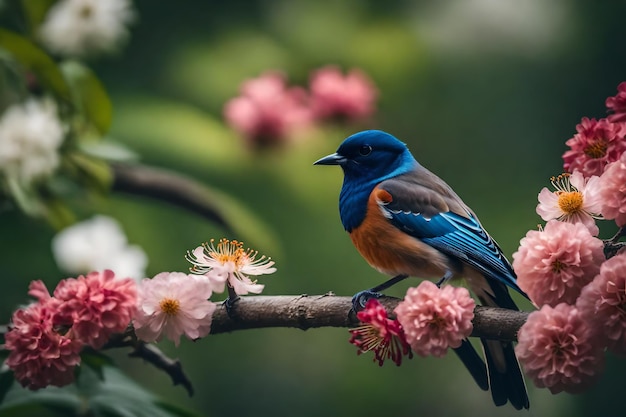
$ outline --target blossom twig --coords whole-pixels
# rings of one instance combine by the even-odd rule
[[[604,241],[604,253],[606,258],[608,259],[614,256],[622,249],[626,246],[626,242],[622,242],[618,241],[623,237],[626,236],[626,227],[621,227],[616,233],[613,237]]]
[[[129,357],[141,358],[152,365],[168,374],[174,385],[182,385],[191,397],[194,392],[193,386],[183,370],[179,360],[170,358],[156,346],[139,340],[135,336],[133,327],[130,325],[124,333],[113,335],[108,342],[103,346],[103,350],[114,348],[130,347],[134,349],[129,353]]]
[[[194,391],[192,384],[183,371],[181,363],[178,359],[172,359],[165,355],[159,348],[154,345],[141,342],[137,342],[134,347],[134,351],[129,354],[130,357],[138,357],[143,359],[160,369],[166,372],[170,377],[174,385],[182,385],[187,391],[190,397],[193,395]]]

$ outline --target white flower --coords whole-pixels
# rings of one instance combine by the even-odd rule
[[[181,335],[185,334],[188,338],[193,340],[205,336],[209,333],[213,314],[217,306],[208,300],[212,294],[212,286],[210,281],[206,276],[190,275],[179,272],[161,272],[151,279],[142,280],[139,287],[139,295],[138,306],[133,323],[137,337],[141,340],[148,342],[159,341],[164,335],[178,346]]]
[[[63,127],[58,117],[55,103],[50,100],[37,100],[31,99],[20,105],[11,106],[5,111],[0,120],[0,171],[8,177],[12,177],[24,184],[29,184],[35,180],[52,174],[59,164],[59,157],[58,150],[63,141],[64,135]]]
[[[580,222],[584,224],[594,236],[598,235],[599,229],[595,222],[594,218],[600,218],[602,200],[598,192],[599,177],[595,176],[585,179],[580,171],[576,171],[572,174],[562,174],[551,180],[556,191],[551,191],[545,186],[538,195],[539,203],[535,211],[546,221],[553,219],[573,223]]]
[[[226,282],[239,295],[244,295],[250,293],[261,293],[265,286],[252,281],[247,275],[252,275],[256,276],[275,272],[274,263],[270,258],[263,256],[257,259],[258,252],[250,249],[243,250],[243,243],[235,240],[221,239],[216,247],[213,240],[198,247],[186,256],[187,260],[193,264],[192,272],[206,275],[212,282],[215,292],[224,292]]]
[[[129,0],[61,0],[50,8],[40,28],[39,36],[44,44],[53,52],[67,56],[81,56],[103,52],[111,52],[129,37],[127,26],[135,17]]]
[[[92,218],[68,227],[57,234],[52,240],[52,248],[55,259],[60,268],[66,272],[80,274],[92,271],[101,271],[107,269],[113,270],[116,276],[124,278],[129,277],[139,280],[145,277],[145,270],[147,263],[147,257],[145,253],[138,245],[128,245],[127,239],[118,222],[109,217],[98,215]]]

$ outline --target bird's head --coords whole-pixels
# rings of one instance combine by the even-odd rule
[[[355,134],[345,139],[338,149],[336,153],[327,156],[316,161],[314,165],[338,165],[342,167],[346,180],[352,180],[368,182],[374,180],[379,181],[408,172],[415,167],[417,163],[404,143],[387,133],[379,130],[367,130]]]

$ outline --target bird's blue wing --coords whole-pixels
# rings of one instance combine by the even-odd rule
[[[403,183],[396,180],[387,180],[379,186],[390,194],[391,199],[380,206],[384,214],[399,229],[446,254],[476,269],[488,278],[499,281],[525,295],[516,283],[516,276],[510,264],[497,244],[485,230],[472,212],[463,205],[454,193],[447,196],[439,190],[434,191],[426,187]]]

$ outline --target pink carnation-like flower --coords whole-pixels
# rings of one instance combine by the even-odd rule
[[[573,223],[580,222],[584,224],[594,236],[599,234],[599,229],[595,222],[594,218],[599,217],[602,202],[598,192],[599,177],[595,176],[585,179],[579,171],[576,171],[572,174],[562,174],[557,177],[553,177],[551,181],[556,191],[550,191],[546,186],[542,189],[538,196],[539,203],[536,209],[537,213],[546,221],[554,219]]]
[[[626,153],[624,153],[619,160],[609,165],[600,178],[598,189],[598,194],[601,199],[601,213],[605,219],[614,219],[618,226],[622,227],[626,226]]]
[[[517,275],[517,283],[536,305],[540,306],[546,304],[553,306],[562,302],[570,304],[574,304],[582,288],[590,282],[600,269],[600,264],[604,261],[603,242],[592,236],[587,228],[581,223],[567,223],[550,220],[542,231],[530,231],[521,239],[518,251],[513,254],[513,267]]]
[[[49,385],[62,386],[70,384],[74,381],[74,369],[80,362],[79,353],[82,347],[82,343],[56,331],[52,321],[54,310],[48,302],[37,302],[15,312],[9,330],[5,335],[6,347],[10,352],[6,362],[7,366],[14,371],[15,377],[21,385],[33,390],[43,388]]]
[[[385,309],[377,299],[370,299],[366,304],[365,309],[357,313],[357,317],[362,325],[356,328],[350,329],[351,337],[349,342],[358,348],[357,354],[370,351],[374,351],[374,361],[379,363],[379,366],[383,366],[385,359],[391,359],[397,366],[401,365],[403,356],[407,356],[412,359],[412,352],[409,345],[406,340],[402,327],[398,321],[389,319]]]
[[[555,307],[545,305],[539,310],[531,313],[526,322],[518,332],[518,342],[515,351],[528,376],[532,378],[537,387],[546,387],[554,394],[564,391],[571,393],[580,393],[595,382],[603,369],[604,363],[603,346],[595,336],[594,330],[576,307],[565,304],[560,304]]]
[[[618,91],[617,95],[612,97],[608,97],[605,103],[608,110],[612,112],[608,117],[609,122],[626,122],[626,82],[622,82],[617,87]]]
[[[251,249],[243,250],[243,242],[235,240],[221,239],[216,247],[213,238],[209,243],[205,243],[187,254],[186,259],[193,264],[190,272],[206,275],[214,285],[214,292],[224,292],[226,282],[238,295],[244,295],[250,293],[261,293],[265,286],[251,280],[248,275],[255,276],[274,273],[276,269],[271,258],[264,256],[258,257],[258,252]]]
[[[350,120],[369,118],[375,111],[375,104],[378,93],[373,83],[365,73],[358,69],[352,69],[344,76],[338,67],[332,66],[327,66],[314,71],[310,78],[311,104],[314,115],[318,118],[344,118]]]
[[[576,305],[587,320],[598,330],[598,334],[606,339],[609,350],[621,356],[626,356],[626,253],[621,253],[611,258],[602,264],[599,275],[588,285],[583,289]]]
[[[571,148],[563,154],[564,165],[564,169],[569,172],[573,172],[578,169],[585,177],[600,176],[608,164],[617,160],[626,149],[626,141],[624,137],[626,134],[626,125],[622,123],[612,123],[606,119],[582,118],[581,123],[576,126],[577,133],[565,143]]]
[[[255,147],[261,147],[278,144],[290,138],[299,130],[310,125],[312,121],[312,114],[308,104],[308,96],[304,89],[297,87],[288,88],[284,74],[277,72],[267,72],[257,78],[246,80],[240,88],[241,95],[230,100],[224,106],[224,116],[228,124],[244,136],[248,143]]]
[[[163,272],[150,279],[145,279],[140,283],[138,307],[133,322],[137,337],[143,341],[150,342],[161,340],[163,336],[173,341],[177,347],[183,334],[193,340],[205,336],[209,333],[213,314],[216,308],[213,302],[208,301],[212,294],[212,284],[206,276],[190,275],[179,272]]]
[[[475,304],[467,289],[459,287],[447,286],[440,289],[433,283],[429,281],[424,281],[417,287],[409,288],[404,299],[394,310],[400,323],[404,330],[407,340],[414,352],[423,357],[430,355],[442,358],[446,353],[448,348],[456,348],[460,346],[463,340],[469,336],[473,328],[472,322]]]
[[[106,270],[102,272],[92,272],[85,276],[80,276],[76,279],[72,278],[62,280],[57,286],[54,292],[55,311],[53,324],[70,327],[74,338],[96,349],[101,348],[109,339],[111,335],[125,331],[130,322],[135,309],[137,294],[136,283],[132,278],[116,279],[112,270]]]

